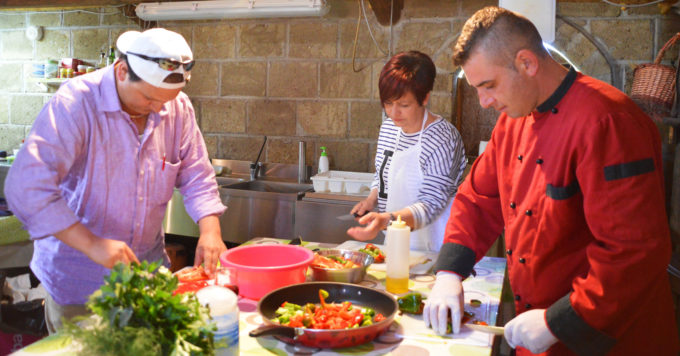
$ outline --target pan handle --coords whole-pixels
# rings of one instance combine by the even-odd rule
[[[265,336],[270,335],[284,337],[294,339],[296,335],[295,334],[295,328],[285,326],[277,325],[261,325],[261,326],[249,332],[249,336],[254,337]]]

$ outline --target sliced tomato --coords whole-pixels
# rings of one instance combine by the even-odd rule
[[[185,293],[190,292],[194,293],[208,285],[208,282],[204,280],[198,280],[194,281],[186,282],[179,283],[178,287],[177,288],[173,293],[173,295],[181,294]]]
[[[186,268],[174,273],[180,282],[189,282],[193,281],[206,280],[211,279],[205,272],[202,266]]]

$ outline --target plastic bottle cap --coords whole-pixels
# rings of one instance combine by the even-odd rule
[[[209,305],[211,316],[216,316],[228,313],[233,311],[238,310],[237,303],[237,295],[231,290],[221,286],[207,286],[196,292],[196,297],[202,305]]]
[[[322,151],[321,156],[327,156],[326,149],[326,147],[322,147],[324,146],[320,147],[320,148]]]
[[[404,220],[403,222],[400,215],[397,215],[397,220],[394,220],[392,221],[390,226],[396,228],[406,228],[406,224]]]

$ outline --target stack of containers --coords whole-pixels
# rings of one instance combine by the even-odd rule
[[[341,193],[357,195],[365,195],[369,193],[374,174],[370,173],[338,171],[330,170],[311,177],[315,192],[322,192]]]

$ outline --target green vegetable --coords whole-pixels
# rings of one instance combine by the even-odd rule
[[[398,301],[399,309],[403,312],[413,314],[422,314],[423,312],[424,304],[422,300],[422,296],[419,292],[414,292],[406,295],[402,297],[398,298],[397,303]]]
[[[201,305],[193,293],[172,295],[178,284],[178,280],[159,262],[149,263],[145,261],[140,264],[117,264],[106,278],[101,288],[93,293],[86,305],[97,317],[93,326],[81,328],[73,322],[65,322],[65,330],[83,345],[81,355],[214,355],[213,332],[217,329],[210,321],[209,310]]]
[[[347,264],[347,260],[343,259],[342,257],[330,255],[331,256],[326,256],[329,258],[335,261],[343,264]]]
[[[369,307],[363,307],[362,309],[362,313],[366,319],[367,318],[370,317],[371,319],[374,315],[375,317],[375,310]]]

